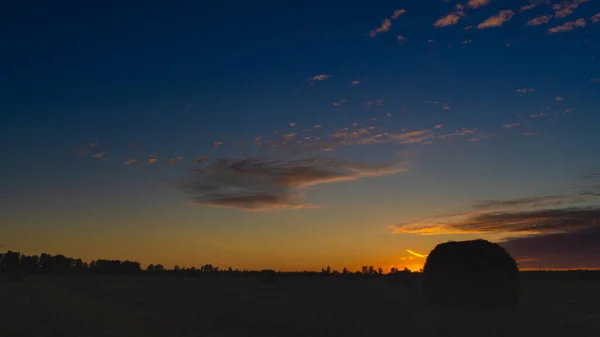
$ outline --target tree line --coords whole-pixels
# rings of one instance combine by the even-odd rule
[[[234,275],[265,273],[271,272],[276,274],[315,276],[366,276],[375,277],[384,275],[403,274],[412,274],[406,267],[403,271],[393,267],[388,273],[384,273],[383,269],[372,266],[364,266],[358,271],[352,272],[345,268],[341,271],[333,270],[328,266],[319,272],[302,271],[298,272],[278,272],[271,270],[254,271],[233,269],[233,268],[222,269],[211,264],[206,264],[199,267],[181,267],[176,265],[169,270],[160,264],[150,264],[143,270],[139,262],[127,260],[110,260],[102,259],[94,260],[88,263],[79,258],[67,257],[61,254],[55,255],[44,253],[40,255],[34,255],[30,256],[9,250],[5,253],[0,253],[0,273],[7,274],[79,274],[167,274],[186,275],[223,274]]]

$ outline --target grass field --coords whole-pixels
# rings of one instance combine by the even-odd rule
[[[385,279],[361,280],[295,278],[283,279],[276,285],[261,284],[256,278],[239,279],[187,278],[152,276],[99,276],[79,275],[55,276],[35,275],[15,284],[0,280],[0,337],[38,336],[75,336],[79,337],[130,336],[152,337],[211,336],[430,336],[600,336],[600,281],[570,281],[532,280],[523,282],[521,306],[518,311],[470,315],[449,312],[437,313],[429,310],[421,297],[419,287],[395,284]]]

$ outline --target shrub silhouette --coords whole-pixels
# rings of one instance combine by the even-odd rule
[[[499,245],[483,240],[470,240],[472,241],[448,242],[437,245],[428,255],[423,272],[423,290],[426,300],[433,308],[442,309],[505,309],[514,308],[518,305],[519,289],[519,276],[516,261]]]

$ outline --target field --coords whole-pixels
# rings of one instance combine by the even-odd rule
[[[361,280],[349,280],[332,278],[288,278],[275,285],[264,284],[253,278],[190,278],[151,276],[109,276],[71,275],[59,276],[35,275],[13,284],[0,279],[0,337],[39,336],[74,336],[78,337],[133,336],[152,337],[209,336],[366,336],[595,336],[600,330],[600,281],[529,280],[523,281],[521,306],[518,311],[470,315],[449,312],[441,313],[429,310],[420,295],[418,286],[401,285],[385,279]]]

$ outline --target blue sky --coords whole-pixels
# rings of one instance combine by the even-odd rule
[[[425,253],[440,241],[481,236],[499,240],[525,235],[552,243],[546,236],[594,231],[596,213],[580,213],[597,207],[598,133],[600,98],[600,4],[596,1],[439,1],[326,2],[230,1],[178,4],[148,2],[141,7],[119,4],[41,3],[34,7],[13,3],[2,14],[4,80],[0,81],[0,148],[5,158],[0,166],[2,207],[0,229],[3,246],[22,251],[64,253],[85,258],[114,257],[184,265],[219,262],[249,268],[267,267],[320,269],[323,265],[356,267],[365,264],[419,267],[406,248]],[[481,212],[519,214],[529,225],[527,213],[568,208],[569,216],[583,219],[584,224],[525,233],[507,225],[499,230],[454,226],[452,215],[462,214],[463,226]],[[534,257],[523,241],[506,244],[533,267],[553,267],[547,255]],[[476,205],[483,200],[521,200],[496,209],[478,210]],[[598,267],[598,256],[585,254],[584,265],[564,263],[557,267]],[[426,224],[433,218],[440,219],[434,236],[424,225],[413,231],[410,224]],[[559,222],[563,213],[544,214],[538,221]],[[574,191],[572,181],[586,181]]]

